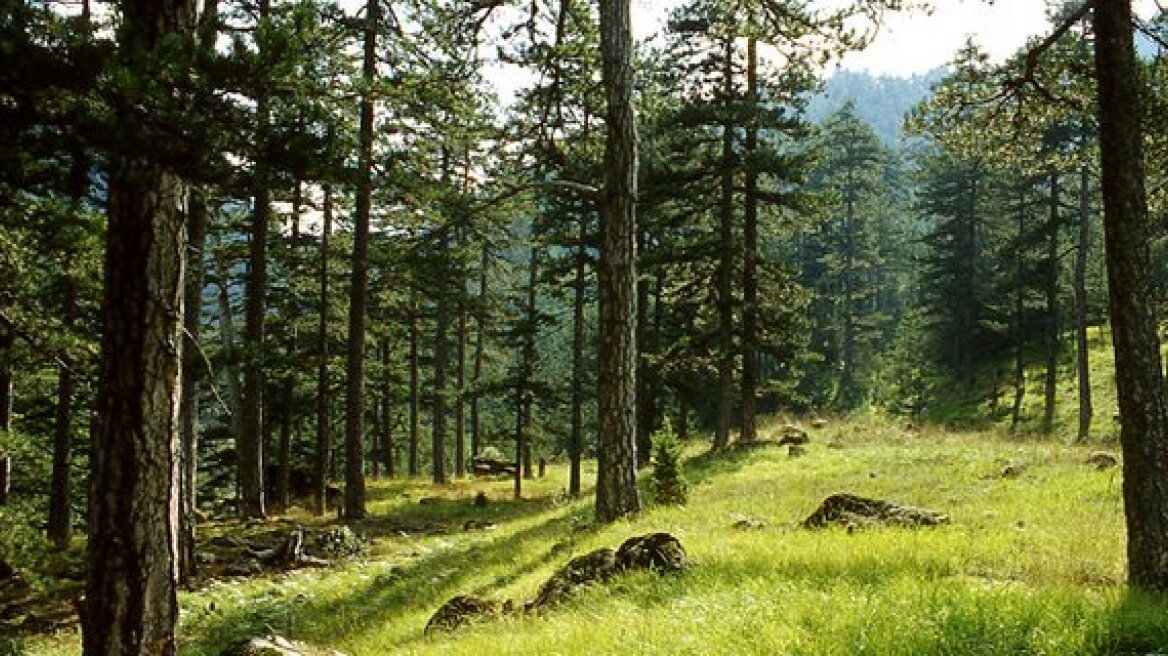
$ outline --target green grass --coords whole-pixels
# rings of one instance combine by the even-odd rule
[[[1125,589],[1120,480],[1116,470],[1097,472],[1083,463],[1089,449],[1048,442],[1011,441],[982,434],[909,433],[878,421],[833,425],[815,433],[809,456],[790,460],[782,448],[763,446],[710,456],[691,444],[686,474],[692,484],[689,506],[652,508],[636,519],[598,528],[590,524],[591,503],[559,501],[567,471],[553,467],[549,478],[528,485],[529,500],[511,502],[509,482],[476,482],[436,488],[420,481],[373,483],[367,533],[378,537],[369,555],[331,569],[303,571],[248,581],[222,581],[182,596],[182,654],[214,654],[237,638],[271,631],[354,654],[856,654],[1120,654],[1168,651],[1168,602],[1131,594]],[[646,532],[664,530],[679,536],[694,564],[682,575],[631,574],[544,614],[485,622],[449,635],[423,636],[426,620],[449,596],[468,593],[507,598],[531,598],[545,579],[572,556]],[[846,491],[948,512],[951,525],[929,529],[804,530],[797,525],[828,494]],[[27,654],[77,653],[75,632],[25,644]],[[394,528],[425,523],[451,525],[448,534],[403,536]],[[500,523],[497,531],[467,533],[458,528],[469,517],[485,517]],[[763,529],[743,530],[730,526],[740,514],[766,521]],[[478,489],[494,499],[485,511],[470,503]],[[1006,463],[1023,468],[1017,479],[1000,476]],[[441,503],[419,505],[423,496],[442,496]],[[844,448],[826,447],[833,438]]]

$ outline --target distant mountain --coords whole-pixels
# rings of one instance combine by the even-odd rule
[[[872,126],[883,141],[890,146],[901,141],[901,128],[905,114],[929,95],[932,86],[943,78],[947,71],[943,66],[923,74],[906,77],[878,76],[863,72],[839,70],[828,79],[824,89],[809,101],[807,115],[810,121],[817,124],[832,114],[850,100],[855,103],[858,115]]]

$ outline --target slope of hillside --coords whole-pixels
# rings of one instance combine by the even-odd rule
[[[823,90],[810,99],[807,110],[808,119],[815,123],[819,123],[850,101],[855,103],[858,115],[874,129],[886,146],[892,146],[901,142],[901,130],[905,114],[928,96],[933,85],[945,75],[945,68],[939,68],[925,74],[904,78],[885,76],[876,76],[866,73],[839,69],[826,82]]]
[[[692,444],[687,469],[693,490],[687,507],[654,507],[637,519],[601,527],[590,524],[590,503],[560,498],[566,471],[554,466],[548,478],[531,482],[529,500],[511,501],[508,481],[480,481],[435,488],[419,481],[374,483],[371,519],[356,528],[375,540],[366,555],[331,568],[212,582],[182,597],[183,654],[215,654],[238,638],[272,632],[355,654],[858,654],[1143,653],[1168,650],[1167,606],[1125,592],[1120,479],[1115,469],[1099,471],[1085,464],[1088,450],[1049,442],[1011,442],[979,434],[917,432],[888,424],[867,422],[832,425],[813,433],[808,455],[795,459],[774,444],[709,456]],[[677,575],[631,574],[585,592],[562,606],[543,613],[488,621],[451,634],[423,636],[425,622],[443,602],[458,593],[530,600],[547,577],[574,556],[650,531],[667,531],[679,537],[692,559],[689,569]],[[927,529],[878,528],[807,530],[798,525],[827,495],[852,492],[947,512],[951,524]],[[69,631],[19,644],[29,654],[76,654],[77,635]],[[234,522],[207,525],[205,535],[239,534],[244,528]],[[497,531],[463,531],[467,519],[491,520]],[[493,499],[484,509],[471,502],[479,490]],[[735,528],[743,517],[761,521],[757,528]]]

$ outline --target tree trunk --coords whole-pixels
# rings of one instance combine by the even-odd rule
[[[636,296],[636,238],[635,201],[637,190],[637,133],[633,96],[632,39],[629,0],[599,0],[600,18],[602,77],[606,95],[606,136],[604,182],[600,198],[603,242],[599,272],[599,281],[598,464],[595,520],[603,523],[640,512],[641,503],[636,481],[636,401],[635,374],[637,358],[635,338]]]
[[[1077,440],[1084,443],[1089,437],[1093,414],[1092,396],[1090,382],[1090,363],[1089,358],[1086,275],[1090,248],[1090,187],[1091,177],[1089,164],[1083,163],[1080,170],[1079,217],[1079,230],[1074,275],[1074,315],[1076,339],[1079,409]]]
[[[756,113],[760,111],[757,76],[758,59],[757,54],[757,40],[751,36],[747,45],[747,96],[752,114],[746,129],[744,146],[746,163],[745,200],[743,215],[743,276],[741,412],[742,422],[740,441],[753,443],[757,438],[758,336],[757,306],[758,300],[758,166],[756,160],[758,129]]]
[[[243,374],[244,382],[242,416],[243,433],[240,437],[238,446],[239,482],[241,493],[241,515],[247,518],[262,518],[266,516],[266,506],[264,476],[264,388],[266,383],[265,338],[267,275],[267,247],[271,209],[268,168],[264,151],[269,134],[270,112],[270,100],[266,91],[261,91],[256,99],[258,153],[256,157],[252,222],[246,297],[244,337],[247,364]],[[270,12],[270,0],[259,0],[259,22],[268,23]]]
[[[1131,7],[1128,0],[1096,0],[1093,20],[1096,37],[1095,59],[1098,89],[1106,254],[1118,400],[1121,418],[1124,505],[1127,531],[1128,579],[1132,586],[1158,592],[1168,591],[1168,458],[1168,421],[1158,333],[1153,303],[1154,295],[1149,248],[1149,226],[1143,165],[1140,84],[1133,43]]]
[[[1047,434],[1052,433],[1057,399],[1057,371],[1060,340],[1059,335],[1060,322],[1059,317],[1059,255],[1060,181],[1057,172],[1052,171],[1050,175],[1050,212],[1047,226],[1048,266],[1046,273],[1045,287],[1047,315],[1046,320],[1046,351],[1044,397],[1044,413],[1042,427],[1042,433]]]
[[[729,116],[733,98],[733,40],[726,39],[723,58],[723,102],[727,117],[722,127],[722,146],[719,251],[720,259],[717,276],[718,348],[718,369],[719,377],[718,406],[714,440],[714,448],[725,448],[729,443],[734,400],[733,379],[735,356],[733,341],[733,213],[733,193],[734,173],[733,140],[734,124]]]
[[[381,444],[383,452],[385,472],[388,477],[392,478],[396,476],[396,446],[393,436],[393,427],[391,418],[392,396],[391,351],[389,338],[385,337],[382,341],[383,386],[382,395],[383,399],[382,414],[382,433]]]
[[[243,435],[242,414],[242,389],[233,313],[231,303],[229,283],[230,267],[226,260],[219,240],[214,237],[212,250],[214,259],[219,325],[220,343],[225,355],[224,376],[226,383],[226,400],[230,414],[231,430],[238,444],[239,436]]]
[[[1013,321],[1014,339],[1014,397],[1012,409],[1011,432],[1017,432],[1021,417],[1021,409],[1025,391],[1025,348],[1026,344],[1025,325],[1024,258],[1023,249],[1019,246],[1014,253],[1014,317]],[[1023,240],[1026,228],[1026,193],[1023,189],[1020,193],[1017,220],[1017,233],[1019,244]]]
[[[291,453],[296,431],[295,392],[297,367],[293,364],[297,358],[297,334],[296,321],[298,306],[295,289],[296,262],[302,204],[302,183],[298,178],[294,183],[290,222],[289,239],[286,270],[287,300],[285,311],[288,324],[286,350],[288,371],[284,380],[282,405],[280,438],[278,447],[279,475],[276,482],[276,501],[282,512],[287,512],[291,505],[291,494],[290,489],[292,462]]]
[[[323,187],[323,211],[318,270],[319,300],[316,348],[318,357],[317,368],[316,417],[316,445],[314,476],[314,512],[319,516],[325,513],[327,504],[326,491],[332,447],[332,442],[329,424],[329,405],[330,401],[328,364],[329,360],[328,320],[329,316],[329,245],[333,216],[331,187],[326,183]]]
[[[11,355],[15,340],[14,334],[11,328],[0,328],[0,431],[7,433],[12,429],[12,416],[14,389],[11,365]],[[12,461],[8,453],[0,452],[0,505],[6,505],[9,500],[12,476],[11,471]]]
[[[581,212],[578,221],[578,242],[575,256],[573,294],[573,332],[571,394],[570,408],[571,424],[568,443],[569,469],[569,483],[568,492],[571,497],[578,498],[581,493],[581,463],[583,448],[584,369],[584,314],[586,283],[586,246],[588,235],[588,226],[587,213]]]
[[[365,338],[368,277],[368,247],[371,209],[374,105],[372,86],[377,76],[376,34],[380,24],[381,0],[371,0],[367,3],[364,40],[363,85],[360,114],[357,193],[355,204],[351,279],[349,301],[349,321],[346,366],[345,493],[344,516],[349,519],[365,518],[364,439]]]
[[[652,450],[652,435],[654,419],[650,389],[650,381],[652,374],[647,356],[649,350],[647,341],[649,337],[649,305],[650,281],[642,276],[637,282],[637,296],[636,339],[638,353],[637,372],[637,436],[636,440],[637,452],[641,454],[650,454]],[[649,458],[639,458],[638,467],[646,467],[649,463]],[[645,249],[648,235],[643,233],[640,248]]]
[[[464,269],[460,268],[457,308],[456,367],[455,396],[455,473],[458,478],[465,478],[467,471],[466,444],[466,406],[465,401],[466,371],[467,323],[467,309],[464,297],[465,281]]]
[[[204,283],[204,253],[206,245],[207,217],[206,197],[201,190],[192,188],[187,219],[188,248],[186,284],[184,303],[184,329],[186,334],[183,353],[181,416],[182,444],[182,476],[180,514],[180,549],[178,554],[180,582],[186,584],[197,571],[196,547],[197,529],[197,480],[199,416],[198,387],[204,372],[200,348],[202,298]]]
[[[62,356],[63,363],[58,372],[57,401],[54,426],[53,458],[47,531],[48,537],[58,549],[68,548],[71,539],[70,482],[70,470],[72,454],[72,416],[74,385],[71,357]],[[63,286],[62,313],[63,328],[67,331],[71,330],[76,316],[77,288],[73,275],[66,273],[62,282]]]
[[[439,290],[436,307],[434,359],[434,385],[432,407],[432,481],[441,484],[448,482],[446,467],[447,391],[447,369],[449,353],[448,327],[449,319],[449,296],[450,290],[448,253],[450,243],[445,231],[438,245],[438,272],[435,286]]]
[[[535,341],[538,324],[537,319],[538,249],[533,241],[530,251],[525,324],[517,389],[517,412],[519,416],[516,438],[517,447],[521,446],[523,477],[529,479],[534,479],[530,430],[534,394],[531,389],[536,358]],[[532,232],[534,235],[536,226],[532,225]]]
[[[412,476],[420,475],[419,448],[419,351],[419,330],[417,316],[417,306],[416,291],[411,290],[411,307],[409,319],[409,370],[408,374],[409,390],[409,460],[408,473]]]
[[[489,262],[489,246],[484,242],[481,249],[479,272],[478,304],[476,308],[475,322],[476,326],[476,338],[471,387],[470,430],[471,434],[470,455],[472,460],[477,457],[481,446],[481,402],[482,370],[485,342],[485,331],[488,299],[487,278]]]

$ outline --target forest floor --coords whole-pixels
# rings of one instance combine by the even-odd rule
[[[1140,654],[1168,651],[1168,603],[1129,592],[1124,586],[1124,537],[1119,469],[1098,470],[1086,463],[1091,447],[907,427],[868,419],[813,429],[807,455],[796,459],[775,444],[708,454],[701,444],[688,446],[689,504],[683,507],[653,506],[636,519],[602,527],[591,524],[591,501],[563,499],[567,468],[553,465],[547,478],[527,482],[523,501],[511,500],[511,481],[485,479],[436,487],[420,480],[371,482],[368,520],[353,526],[369,540],[365,553],[322,568],[209,581],[182,595],[181,653],[214,654],[241,638],[272,633],[353,654],[825,654]],[[656,530],[679,537],[692,564],[680,574],[631,573],[581,593],[563,605],[539,614],[492,619],[451,633],[422,634],[428,619],[443,602],[458,594],[529,600],[549,576],[574,556]],[[827,495],[848,492],[945,512],[951,523],[925,528],[804,529],[800,524]],[[9,643],[22,654],[77,654],[78,630],[68,625]],[[300,522],[316,526],[307,514],[247,528],[236,521],[209,522],[202,535],[258,536]],[[495,530],[463,530],[471,519],[495,523]],[[473,503],[479,491],[491,499],[484,508]],[[776,421],[762,435],[773,439],[781,427]]]

